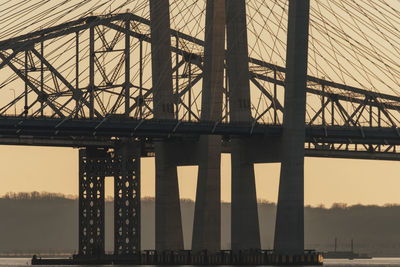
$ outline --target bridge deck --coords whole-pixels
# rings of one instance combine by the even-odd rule
[[[224,152],[230,152],[229,145],[229,140],[240,137],[252,139],[280,138],[283,127],[278,125],[227,123],[199,122],[186,122],[171,120],[137,120],[133,119],[121,120],[91,120],[83,119],[73,120],[2,117],[0,121],[0,145],[21,145],[67,147],[80,147],[89,146],[112,147],[118,142],[118,138],[124,137],[141,139],[148,143],[157,138],[196,139],[202,134],[223,136]],[[400,149],[396,149],[400,144],[399,128],[383,127],[354,127],[313,125],[306,127],[306,156],[315,157],[326,157],[367,159],[400,160]],[[153,152],[153,147],[149,144],[147,151]]]

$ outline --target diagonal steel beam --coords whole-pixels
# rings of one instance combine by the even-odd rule
[[[7,64],[22,80],[26,82],[29,87],[39,96],[43,94],[42,93],[31,81],[29,81],[28,77],[27,77],[17,68],[12,63],[8,61]],[[47,99],[43,102],[46,102],[49,107],[62,118],[64,118],[65,117],[63,113],[56,107],[55,108],[54,104]],[[0,57],[4,62],[6,59],[6,57],[0,51]]]
[[[366,103],[367,105],[368,99],[367,97],[366,97],[363,103],[359,104],[359,105],[354,112],[353,112],[348,121],[345,122],[345,125],[350,125],[350,120],[352,121],[355,126],[355,123],[353,119],[356,114],[364,107],[365,108]]]
[[[5,59],[1,58],[4,60],[0,63],[0,69],[1,69],[11,61],[20,51],[21,50],[14,50],[11,54],[4,58]]]
[[[200,119],[187,105],[183,102],[181,98],[179,98],[179,103],[184,106],[188,113],[189,113],[196,118],[196,120],[200,121]],[[187,114],[186,112],[185,115]]]
[[[284,108],[283,107],[277,99],[273,98],[265,88],[253,77],[250,78],[250,79],[255,86],[273,103],[275,101],[277,109],[283,112]]]
[[[94,57],[94,62],[102,77],[105,84],[107,85],[111,84],[111,82],[106,73],[106,72],[103,67],[99,61],[99,60],[95,54]]]
[[[339,100],[335,99],[335,101],[334,101],[339,108],[340,113],[341,113],[343,118],[345,121],[345,125],[349,123],[350,122],[352,122],[354,126],[357,126],[353,119],[352,118],[345,109],[340,103]]]
[[[201,80],[202,76],[203,75],[199,75],[191,82],[191,86],[195,86],[194,85]],[[189,84],[188,86],[184,88],[181,92],[179,92],[178,96],[179,98],[185,94],[190,88]],[[150,96],[153,92],[153,88],[151,88],[143,95],[143,99],[145,99]],[[136,102],[130,107],[129,112],[132,112],[134,109],[138,107],[138,103]],[[173,72],[176,71],[176,68],[182,66],[183,63],[176,66],[172,69]],[[181,62],[183,62],[182,60]]]
[[[321,108],[320,110],[319,108],[319,110],[310,121],[308,124],[311,125],[318,117],[330,102],[332,100],[328,99]]]
[[[178,93],[178,97],[180,98],[181,97],[189,91],[191,87],[192,87],[198,83],[203,77],[202,73],[201,75],[198,75],[195,79],[191,81],[190,85],[189,85],[183,89],[183,90]]]
[[[76,95],[79,95],[80,91],[79,90],[74,88],[55,68],[35,49],[33,47],[32,51],[46,66],[52,72],[56,75],[56,77],[60,79],[62,83],[64,83],[67,88],[73,93],[72,96],[73,99],[82,101],[85,105],[86,106],[89,108],[90,105],[89,105],[88,101],[84,98],[83,97],[79,99],[80,98]],[[94,108],[94,113],[100,118],[104,117],[95,109]],[[74,93],[77,93],[77,92],[79,93],[74,95]]]
[[[136,31],[128,30],[128,31],[122,27],[113,23],[109,22],[104,22],[101,24],[117,31],[122,32],[126,32],[131,36],[149,43],[151,42],[151,38],[147,35],[135,32]],[[193,54],[189,52],[179,48],[172,46],[171,49],[172,52],[182,55],[185,58],[191,58]],[[202,68],[201,62],[199,62],[193,61],[192,63],[196,65],[200,68]],[[176,36],[182,37],[181,33],[175,31]],[[193,41],[193,38],[189,38],[189,39]],[[174,31],[171,31],[173,36]],[[185,40],[187,40],[186,37]]]

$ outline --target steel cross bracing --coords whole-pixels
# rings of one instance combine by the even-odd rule
[[[0,107],[0,143],[9,144],[72,146],[83,146],[90,145],[113,146],[113,140],[123,137],[138,137],[149,138],[178,136],[221,135],[225,136],[224,143],[237,136],[280,137],[284,105],[282,98],[285,78],[285,68],[250,57],[250,82],[252,92],[261,93],[261,98],[251,98],[252,122],[248,124],[230,124],[229,101],[229,85],[225,76],[223,112],[219,121],[201,122],[201,93],[203,54],[204,41],[171,29],[175,99],[174,107],[164,107],[174,110],[174,120],[153,120],[154,103],[151,82],[150,49],[150,21],[129,13],[113,15],[91,16],[0,42],[0,70],[13,73],[17,92],[14,98]],[[397,160],[400,143],[400,97],[370,91],[308,76],[307,97],[306,155],[317,156],[392,159]],[[67,44],[70,48],[68,55],[46,55],[46,47]],[[73,71],[66,69],[67,65],[73,65]]]
[[[106,172],[107,166],[110,165],[110,159],[105,150],[90,149],[86,150],[81,150],[79,156],[79,164],[80,166],[79,179],[79,250],[81,255],[96,255],[104,251],[105,244],[104,235],[105,231],[104,198],[104,175]]]
[[[136,147],[134,143],[124,144],[112,150],[102,148],[88,147],[79,151],[79,235],[79,256],[92,256],[104,254],[105,248],[105,241],[104,237],[105,225],[105,219],[104,215],[105,211],[104,179],[109,176],[114,178],[114,211],[114,250],[115,254],[121,256],[132,255],[140,250],[140,205],[139,201],[140,197],[140,162],[139,164],[140,151]]]

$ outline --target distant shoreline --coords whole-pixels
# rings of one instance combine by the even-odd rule
[[[0,215],[2,219],[0,223],[0,257],[30,257],[35,254],[40,255],[71,255],[78,250],[78,203],[77,199],[64,198],[57,194],[33,193],[35,194],[9,194],[7,198],[0,198]],[[337,250],[350,250],[350,239],[354,239],[354,248],[357,252],[366,254],[376,257],[400,257],[400,205],[372,206],[338,204],[331,208],[306,206],[304,210],[305,218],[305,247],[315,249],[321,252],[334,251],[334,237],[339,239]],[[271,249],[273,245],[276,208],[276,204],[268,202],[261,202],[258,206],[262,249]],[[141,200],[142,232],[142,250],[154,249],[155,231],[155,203],[154,198],[146,198]],[[181,209],[185,248],[190,250],[193,224],[194,202],[190,200],[181,200]],[[231,208],[230,203],[221,203],[221,249],[230,249],[230,212]],[[113,251],[113,240],[113,212],[114,206],[112,201],[105,202],[106,250]]]

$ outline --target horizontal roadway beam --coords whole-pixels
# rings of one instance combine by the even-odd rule
[[[396,161],[400,161],[400,154],[398,153],[381,152],[347,151],[325,150],[307,149],[305,151],[305,157],[331,158],[352,159],[375,160]]]
[[[66,147],[75,148],[91,146],[100,147],[114,147],[116,143],[113,141],[107,139],[91,140],[74,140],[70,138],[42,138],[23,136],[18,137],[0,137],[0,145],[25,146],[55,147]],[[310,149],[305,149],[305,157],[332,158],[358,159],[373,160],[400,161],[400,153],[379,152],[347,151],[326,150]],[[229,148],[224,150],[224,153],[230,153]]]
[[[19,118],[9,117],[0,117],[0,138],[9,137],[29,136],[50,138],[63,137],[91,138],[96,137],[102,138],[137,137],[164,137],[188,135],[192,136],[207,135],[219,135],[229,137],[267,137],[280,136],[282,131],[282,126],[276,125],[228,123],[202,122],[187,122],[172,120],[138,120],[134,119],[106,120],[93,120],[79,119],[75,120]],[[362,128],[356,127],[324,126],[306,126],[306,142],[318,142],[372,144],[400,145],[400,132],[398,128],[380,127],[368,127]]]
[[[17,137],[7,136],[0,136],[0,145],[25,146],[62,147],[70,147],[74,148],[91,146],[96,147],[115,147],[115,141],[108,139],[104,138],[78,139],[70,137],[57,138],[53,137],[49,138],[49,137],[20,136]]]
[[[253,127],[239,124],[218,124],[206,122],[197,123],[193,122],[161,121],[141,121],[131,120],[103,122],[99,127],[100,121],[77,120],[65,121],[57,119],[26,119],[3,117],[0,121],[0,145],[44,146],[61,147],[84,147],[88,146],[107,147],[114,147],[119,137],[144,138],[186,137],[195,138],[202,134],[213,134],[228,137],[224,142],[226,147],[225,152],[229,152],[229,139],[243,137],[247,139],[252,137],[257,138],[280,137],[282,126],[264,125],[257,125]],[[400,139],[397,129],[389,128],[376,128],[322,127],[315,126],[306,128],[306,142],[357,144],[367,144],[400,145]],[[305,153],[306,157],[349,158],[356,159],[389,160],[400,161],[400,153],[394,152],[344,151],[339,150],[306,148]]]

